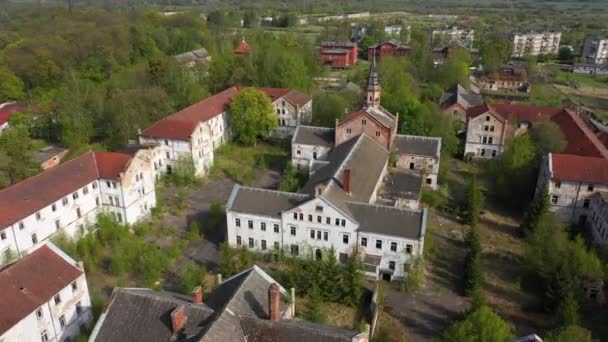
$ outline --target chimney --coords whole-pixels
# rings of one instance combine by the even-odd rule
[[[276,321],[280,320],[280,289],[278,284],[274,283],[270,285],[268,292],[269,319],[272,321]]]
[[[176,334],[183,329],[187,319],[187,317],[185,313],[185,309],[183,305],[179,305],[170,315],[171,319],[172,329],[173,333]]]
[[[343,188],[345,192],[350,194],[351,192],[351,169],[349,168],[345,169],[344,168],[343,175],[343,181],[342,179]]]
[[[196,304],[201,304],[203,303],[203,299],[202,288],[201,286],[197,286],[193,291],[193,302]]]

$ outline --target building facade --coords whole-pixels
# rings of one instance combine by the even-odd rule
[[[460,28],[455,26],[445,29],[430,29],[431,41],[431,46],[439,46],[448,44],[453,43],[458,43],[470,48],[473,46],[475,33],[474,30],[466,28]]]
[[[85,154],[0,191],[0,206],[5,209],[0,217],[0,251],[4,257],[8,255],[22,257],[45,244],[57,233],[64,233],[72,238],[86,233],[85,228],[95,222],[98,214],[107,213],[123,223],[132,224],[149,216],[152,208],[156,206],[155,185],[155,177],[153,163],[149,156],[153,151],[149,150],[141,150],[133,154],[110,152],[89,152]]]
[[[467,109],[467,119],[466,126],[465,149],[464,154],[466,158],[486,159],[497,157],[503,153],[507,142],[513,137],[526,132],[536,123],[545,120],[553,121],[560,129],[566,138],[567,144],[564,153],[597,157],[603,157],[608,156],[608,151],[580,116],[575,112],[569,109],[509,104],[484,104]]]
[[[603,197],[608,191],[608,160],[604,158],[598,158],[564,154],[548,154],[543,160],[537,183],[537,196],[542,194],[544,190],[549,198],[550,210],[560,216],[565,222],[582,225],[590,224],[595,235],[600,232],[602,238],[597,241],[604,242],[602,230],[603,214]],[[600,198],[595,198],[598,194]]]
[[[394,149],[396,157],[396,168],[403,170],[414,170],[419,172],[423,178],[424,184],[434,190],[438,189],[438,178],[440,161],[441,145],[441,138],[406,135],[396,135],[394,142]]]
[[[333,147],[334,141],[335,130],[331,128],[308,126],[301,125],[297,127],[291,142],[291,149],[292,163],[301,167],[312,169],[311,163],[316,160],[326,160],[329,153]]]
[[[81,265],[65,254],[50,242],[22,259],[0,269],[0,298],[4,309],[0,311],[0,341],[74,341],[91,322],[93,318],[85,273]]]
[[[534,56],[550,54],[558,54],[561,37],[561,32],[547,31],[543,32],[513,33],[509,35],[513,45],[512,57],[521,58],[528,55]]]
[[[368,59],[376,58],[377,60],[381,60],[385,56],[389,55],[396,56],[403,56],[407,55],[410,50],[410,47],[394,39],[386,42],[375,44],[368,47]]]
[[[240,87],[231,87],[162,119],[140,132],[138,141],[143,144],[154,144],[159,145],[162,152],[161,172],[171,173],[179,163],[192,160],[197,175],[203,175],[210,169],[213,164],[215,150],[224,143],[230,140],[231,136],[229,109],[232,98],[244,88]],[[312,110],[312,98],[299,92],[282,88],[258,88],[268,95],[276,112],[278,125],[277,134],[281,136],[287,136],[292,134],[298,124],[305,124],[311,120]]]
[[[608,63],[608,38],[600,37],[590,37],[585,40],[582,55],[582,57],[585,58],[587,63],[592,64],[604,64]]]
[[[339,42],[327,41],[321,43],[320,61],[323,65],[327,65],[333,68],[350,68],[357,64],[358,58],[358,47],[356,43],[350,42]]]

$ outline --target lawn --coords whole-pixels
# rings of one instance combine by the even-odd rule
[[[225,176],[243,185],[251,185],[255,179],[259,170],[278,167],[281,171],[289,157],[289,145],[282,143],[268,143],[262,142],[254,146],[241,146],[236,144],[230,143],[223,145],[215,151],[214,160],[214,164],[210,171],[209,176],[212,179]]]

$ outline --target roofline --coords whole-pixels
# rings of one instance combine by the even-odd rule
[[[424,241],[426,234],[427,219],[428,215],[428,210],[427,208],[423,208],[422,211],[422,217],[420,231],[420,236],[419,241]]]
[[[226,210],[232,210],[232,206],[234,202],[236,196],[240,187],[240,186],[237,182],[233,187],[233,188],[229,196],[228,200],[226,204]]]
[[[402,134],[397,134],[396,133],[395,138],[400,137],[404,137],[417,139],[426,140],[435,140],[439,143],[438,144],[436,152],[436,157],[439,158],[440,156],[441,149],[442,143],[442,138],[440,137],[433,137],[421,136]],[[416,156],[421,156],[426,157],[426,155],[407,153]]]
[[[349,115],[353,113],[364,113],[367,117],[371,119],[380,125],[387,128],[392,131],[392,130],[397,128],[392,128],[386,125],[375,118],[371,114],[367,112],[368,107],[363,107],[356,110],[351,111],[345,115],[343,119],[338,121],[338,122],[337,126],[340,127],[344,124],[349,122],[355,119],[357,115],[353,115],[353,116],[349,118]],[[392,118],[393,120],[397,120],[395,116],[391,114],[384,110],[383,114],[389,114]],[[385,108],[381,107],[379,107],[383,109]]]

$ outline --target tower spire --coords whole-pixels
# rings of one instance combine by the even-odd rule
[[[376,65],[376,54],[374,50],[369,71],[367,88],[367,92],[366,103],[368,107],[376,107],[380,105],[380,101],[381,89],[377,70]]]

